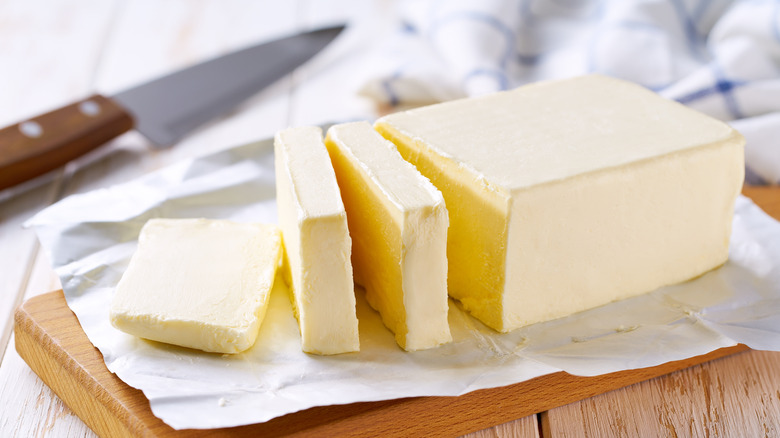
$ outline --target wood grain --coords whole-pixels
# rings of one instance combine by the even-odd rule
[[[7,127],[0,130],[0,190],[13,186],[41,175],[64,165],[70,161],[104,144],[108,141],[132,129],[134,123],[129,113],[112,100],[97,93],[77,102]]]
[[[751,351],[709,363],[703,364],[671,374],[548,411],[541,418],[545,436],[566,437],[597,436],[780,436],[780,352],[765,352]],[[776,219],[780,219],[780,187],[744,187],[743,193]]]
[[[502,424],[468,434],[464,435],[463,438],[517,438],[521,437],[534,438],[540,438],[541,434],[537,420],[536,415],[531,415],[518,420]]]
[[[59,436],[82,436],[94,434],[32,370],[16,352],[13,335],[0,367],[0,436],[26,437]],[[52,270],[50,262],[44,251],[39,251],[33,264],[24,293],[26,299],[61,287],[59,279]]]
[[[249,0],[170,0],[162,3],[155,0],[72,0],[66,3],[46,1],[0,0],[0,64],[14,67],[0,70],[0,107],[0,127],[34,115],[97,90],[109,94],[191,62],[251,43],[264,35],[289,32],[302,25],[317,25],[318,21],[350,19],[353,9],[370,8],[367,3],[388,3],[345,0],[323,3],[300,0],[272,3]],[[58,283],[42,251],[38,250],[33,231],[20,229],[23,221],[64,194],[81,192],[118,183],[167,164],[219,148],[256,139],[284,126],[329,121],[335,116],[347,119],[362,115],[363,107],[352,98],[342,99],[355,83],[347,56],[325,69],[311,68],[299,75],[297,82],[283,81],[252,99],[232,115],[195,133],[170,150],[152,151],[140,136],[129,133],[95,154],[70,166],[63,185],[60,171],[0,194],[0,331],[0,429],[0,436],[90,436],[94,435],[29,368],[16,352],[10,335],[14,308],[25,298],[54,289]],[[482,431],[480,436],[503,436],[536,424],[533,416]],[[759,383],[765,379],[755,360],[742,364]],[[681,406],[698,397],[697,392],[679,395],[675,400]],[[780,196],[765,192],[764,199],[780,204]],[[780,366],[780,359],[768,359],[767,365]],[[704,437],[706,428],[692,433]]]
[[[422,397],[338,406],[317,407],[252,426],[214,431],[207,431],[209,435],[230,433],[239,436],[337,435],[342,436],[372,435],[391,436],[457,435],[479,430],[549,409],[746,349],[743,345],[717,350],[709,354],[644,369],[625,371],[594,377],[579,377],[560,372],[505,387],[477,391],[458,397]],[[21,306],[15,316],[16,349],[32,368],[93,430],[102,435],[130,434],[158,436],[182,436],[153,416],[142,393],[127,386],[106,369],[101,355],[89,342],[64,300],[63,292],[59,291],[31,298]]]
[[[0,409],[0,435],[6,437],[80,436],[93,433],[86,427],[81,419],[57,397],[50,387],[42,381],[14,350],[7,352],[0,368],[0,381],[4,395]],[[9,347],[14,349],[14,341],[12,337]]]
[[[11,85],[0,87],[0,127],[82,97],[96,90],[110,94],[149,78],[196,61],[294,30],[296,16],[307,9],[302,1],[272,3],[249,0],[170,0],[162,3],[155,0],[73,0],[63,3],[40,0],[0,0],[0,64],[14,67],[0,70],[1,83]],[[12,334],[14,309],[26,298],[59,288],[52,269],[38,245],[33,230],[22,230],[21,223],[43,208],[65,196],[121,183],[173,162],[265,136],[287,125],[290,114],[288,103],[292,91],[289,80],[281,82],[247,102],[233,114],[201,129],[171,149],[155,150],[139,134],[132,132],[69,164],[66,168],[0,193],[0,323],[0,436],[94,436],[93,432],[33,373],[15,351]]]
[[[0,0],[0,65],[11,65],[15,68],[0,69],[0,82],[11,85],[0,88],[0,126],[8,125],[96,91],[109,95],[177,68],[263,40],[300,30],[302,26],[316,26],[350,21],[356,12],[387,0],[330,0],[327,5],[301,0],[286,2],[258,2],[254,0],[167,0],[72,0],[64,4],[43,0]],[[240,144],[266,137],[300,119],[296,114],[304,110],[318,109],[319,114],[355,114],[347,108],[359,99],[323,101],[313,88],[304,105],[293,108],[289,103],[298,88],[288,77],[250,99],[232,114],[205,126],[170,149],[153,149],[141,135],[131,132],[69,164],[64,171],[55,172],[0,193],[0,337],[0,355],[5,355],[0,366],[0,436],[90,436],[94,434],[30,371],[15,351],[11,334],[14,309],[27,297],[57,289],[51,268],[36,243],[33,230],[22,230],[20,224],[39,210],[65,196],[121,183],[163,166],[235,144]],[[338,87],[328,97],[337,97]]]
[[[626,389],[556,409],[564,405],[744,350],[744,345],[720,350],[706,355],[644,369],[624,371],[596,377],[578,377],[561,372],[506,387],[477,391],[458,397],[425,397],[315,408],[278,418],[263,424],[213,431],[187,431],[196,434],[242,436],[259,434],[272,436],[336,434],[346,436],[371,434],[393,436],[441,434],[454,435],[492,428],[480,434],[519,433],[537,434],[533,413],[548,411],[541,418],[545,436],[588,433],[627,433],[646,430],[642,422],[630,421],[652,412],[666,412],[648,423],[667,428],[659,433],[683,430],[679,422],[695,413],[710,414],[699,422],[689,421],[690,430],[707,430],[727,412],[713,408],[712,393],[728,376],[739,374],[718,368],[709,374],[718,374],[714,379],[697,374],[693,378],[685,377],[691,370],[678,373],[688,385],[679,382],[667,387],[680,388],[677,394],[664,394],[654,397],[665,384],[634,385],[639,388],[648,387],[649,394],[631,394],[632,404],[647,403],[640,415],[633,415],[628,401],[619,399]],[[89,342],[65,302],[61,291],[32,298],[20,307],[15,316],[16,349],[31,367],[91,428],[100,434],[123,435],[177,436],[183,433],[171,429],[151,414],[147,401],[139,391],[129,388],[106,369],[100,354]],[[746,188],[745,192],[776,216],[780,216],[779,188]],[[761,386],[760,402],[772,401],[774,381],[770,372],[767,380],[751,380],[753,387],[743,385],[744,392],[754,392],[765,381],[769,386]],[[689,410],[680,409],[684,394],[705,394],[705,404],[688,403]],[[775,412],[771,408],[755,418],[769,429],[776,427],[771,419]],[[737,369],[764,370],[779,362],[771,356],[765,363]],[[720,391],[719,405],[726,406],[727,400]],[[597,421],[606,417],[606,425]],[[571,411],[579,404],[579,410]]]
[[[0,126],[5,126],[89,94],[89,81],[98,58],[98,52],[112,12],[114,1],[92,0],[74,0],[66,3],[52,3],[43,7],[37,2],[0,1],[0,66],[0,118]],[[61,171],[50,174],[0,193],[0,301],[0,364],[12,330],[13,311],[21,302],[38,249],[37,241],[33,230],[22,229],[22,223],[44,207],[57,200],[61,187]]]
[[[555,409],[544,414],[542,419],[546,436],[565,437],[598,436],[711,436],[716,437],[739,436],[752,437],[780,435],[780,352],[750,351],[700,365],[665,376]]]

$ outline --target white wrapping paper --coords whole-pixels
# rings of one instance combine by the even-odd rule
[[[112,328],[108,316],[113,289],[131,258],[141,226],[151,217],[183,218],[188,217],[224,218],[239,221],[276,222],[272,144],[264,140],[180,163],[129,183],[68,198],[44,210],[30,220],[61,279],[68,303],[88,336],[104,356],[107,367],[129,385],[141,389],[149,399],[153,413],[175,429],[225,427],[255,423],[314,406],[429,395],[458,395],[479,389],[507,385],[561,370],[583,376],[651,366],[702,354],[741,342],[755,349],[780,350],[780,225],[744,197],[737,200],[729,263],[695,280],[550,322],[533,325],[507,334],[498,334],[465,313],[459,305],[451,300],[449,316],[454,342],[436,349],[412,353],[403,352],[357,290],[361,352],[328,357],[302,354],[298,330],[283,283],[277,279],[269,309],[256,345],[245,353],[234,355],[210,354],[138,339]]]

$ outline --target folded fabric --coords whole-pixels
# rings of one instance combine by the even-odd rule
[[[534,81],[567,77],[596,72],[633,81],[700,111],[729,122],[746,136],[747,179],[749,183],[780,183],[780,6],[779,0],[710,1],[704,0],[446,0],[407,1],[401,5],[399,29],[380,46],[374,59],[378,73],[363,86],[361,93],[382,104],[425,104],[513,88]]]

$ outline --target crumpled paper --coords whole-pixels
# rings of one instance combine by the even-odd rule
[[[257,343],[247,352],[236,355],[211,354],[139,339],[114,329],[109,322],[109,307],[114,289],[136,247],[136,239],[143,224],[152,217],[184,218],[189,217],[223,218],[238,221],[276,222],[272,141],[266,140],[185,161],[125,184],[70,197],[46,209],[30,220],[62,281],[66,299],[90,340],[103,354],[107,367],[130,386],[141,389],[149,400],[153,413],[175,429],[228,427],[260,422],[314,406],[419,396],[455,396],[479,389],[512,384],[561,370],[587,376],[656,365],[702,354],[742,342],[755,349],[780,351],[780,225],[746,198],[737,199],[729,263],[695,280],[549,322],[537,324],[505,334],[496,333],[465,313],[459,304],[450,300],[449,320],[454,342],[436,349],[411,353],[400,350],[376,313],[366,303],[361,289],[357,290],[361,352],[325,357],[301,353],[300,337],[283,282],[277,279]]]

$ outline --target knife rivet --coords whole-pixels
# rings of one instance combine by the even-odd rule
[[[82,114],[92,117],[98,115],[100,112],[100,106],[93,101],[87,100],[79,104],[79,109]]]
[[[40,137],[43,133],[43,129],[40,124],[34,121],[27,121],[19,124],[19,129],[22,134],[30,138],[36,138]]]

